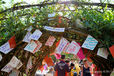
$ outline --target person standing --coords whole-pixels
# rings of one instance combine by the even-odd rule
[[[54,68],[56,75],[54,76],[68,76],[70,71],[68,64],[64,61],[65,57],[65,55],[61,55],[61,59],[59,63],[56,64]]]
[[[91,76],[90,69],[90,68],[86,59],[83,61],[83,65],[84,64],[81,69],[82,73],[81,71],[81,76]]]

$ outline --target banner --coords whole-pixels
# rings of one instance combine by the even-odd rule
[[[45,29],[49,31],[58,32],[64,32],[65,30],[65,28],[59,28],[47,26],[44,26],[44,30]]]
[[[24,42],[28,42],[29,43],[31,39],[29,37],[33,34],[31,32],[27,32],[27,33],[24,38],[23,40]]]
[[[39,30],[35,30],[33,34],[29,37],[29,39],[38,40],[42,34],[43,33]]]
[[[1,71],[8,72],[8,73],[13,69],[18,67],[19,70],[20,66],[19,68],[18,66],[21,61],[19,60],[14,56],[13,56],[9,63],[1,69]]]
[[[67,49],[69,43],[65,38],[61,38],[60,42],[59,43],[59,44],[56,49],[55,48],[56,53],[61,54],[61,52]]]
[[[2,59],[2,55],[0,53],[0,62]]]
[[[94,50],[94,49],[96,46],[98,42],[97,40],[92,37],[93,36],[88,35],[88,36],[82,46],[84,48],[91,49],[89,50]]]
[[[97,54],[98,55],[106,59],[107,59],[109,53],[108,52],[106,48],[99,48]]]
[[[56,39],[54,36],[50,36],[46,42],[45,45],[50,46],[52,46]]]
[[[113,45],[109,48],[111,53],[114,59],[114,45]]]
[[[72,41],[69,46],[67,50],[68,53],[75,54],[76,55],[77,54],[81,47],[80,48],[79,44],[74,41]]]

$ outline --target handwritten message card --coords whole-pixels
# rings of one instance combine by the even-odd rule
[[[28,44],[24,49],[25,50],[30,51],[28,52],[33,52],[34,50],[37,46],[38,45],[34,42],[36,41],[32,41],[29,43]]]
[[[29,38],[29,39],[38,40],[42,34],[43,33],[39,30],[35,30],[35,31]]]
[[[56,40],[54,36],[50,36],[47,41],[45,45],[50,46],[52,46],[55,41]]]
[[[89,50],[94,50],[94,49],[96,46],[98,42],[96,39],[89,35],[88,36],[82,46],[84,48],[91,49]]]
[[[5,54],[9,53],[13,48],[10,48],[9,42],[8,42],[4,44],[0,47],[0,51]]]
[[[74,41],[72,41],[69,46],[67,50],[68,53],[75,54],[76,55],[80,49],[80,48],[79,44]]]
[[[106,48],[99,48],[97,54],[98,55],[106,59],[107,59],[109,53],[108,52]]]
[[[60,42],[55,51],[57,52],[55,53],[61,54],[62,51],[66,50],[66,48],[69,43],[65,38],[61,38]]]
[[[27,33],[24,38],[23,40],[24,42],[28,42],[29,43],[31,39],[29,37],[33,34],[31,32],[27,32]]]

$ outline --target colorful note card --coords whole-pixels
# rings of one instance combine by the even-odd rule
[[[5,54],[9,53],[13,48],[10,48],[10,46],[9,42],[7,42],[0,47],[0,51]]]
[[[1,71],[8,72],[9,73],[12,69],[17,68],[19,64],[21,61],[19,60],[14,56],[13,56],[9,63],[1,69]],[[18,70],[20,68],[19,66]]]
[[[38,50],[42,47],[42,43],[38,41],[35,41],[37,45],[33,52],[31,53],[34,53],[38,51],[40,51]]]
[[[17,59],[17,57],[13,56],[9,63],[13,68],[16,68],[20,61],[20,60]]]
[[[61,57],[61,55],[60,54],[56,54],[55,52],[54,56],[55,54],[56,59],[60,59]]]
[[[29,37],[33,34],[31,32],[27,32],[27,33],[24,38],[23,40],[24,42],[28,42],[28,44],[31,40]]]
[[[59,44],[56,49],[55,48],[56,53],[61,54],[62,51],[66,50],[67,47],[69,43],[65,38],[61,38],[60,42],[59,43]]]
[[[77,55],[80,59],[81,60],[85,58],[85,55],[84,55],[81,47],[79,51],[77,54]]]
[[[14,68],[9,64],[8,64],[2,68],[1,71],[3,71],[8,73]]]
[[[33,52],[37,46],[36,42],[34,41],[32,41],[29,43],[28,44],[24,49],[25,50],[30,51],[28,52]]]
[[[47,26],[44,26],[44,30],[45,29],[49,31],[58,32],[64,32],[65,30],[65,28],[59,28]]]
[[[79,44],[74,41],[72,41],[69,46],[67,50],[68,53],[75,54],[76,55],[80,49],[81,48]]]
[[[91,49],[89,50],[94,50],[94,49],[96,46],[98,42],[96,39],[89,35],[88,36],[82,46],[84,48]]]
[[[38,40],[42,34],[43,33],[39,30],[35,30],[33,34],[29,37],[29,39]]]
[[[109,53],[108,52],[106,48],[99,48],[97,54],[98,55],[106,59],[107,59]]]
[[[114,45],[113,45],[109,48],[111,53],[114,59]]]
[[[50,46],[52,46],[56,39],[54,36],[50,36],[46,42],[45,45]]]

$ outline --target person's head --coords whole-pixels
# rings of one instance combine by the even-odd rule
[[[87,65],[87,60],[85,58],[83,61],[84,66],[85,65]]]
[[[64,60],[65,59],[65,55],[61,55],[61,60]]]
[[[74,65],[72,62],[70,65],[71,69],[73,69]]]
[[[69,66],[69,62],[71,61],[67,60],[65,61]]]

